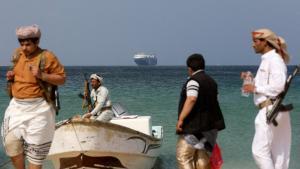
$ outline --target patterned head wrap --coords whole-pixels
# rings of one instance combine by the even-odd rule
[[[101,82],[102,84],[104,80],[103,81],[103,77],[97,74],[92,74],[90,77],[90,79],[95,79]]]
[[[252,33],[252,38],[255,39],[263,39],[270,43],[282,57],[286,64],[289,60],[289,55],[287,51],[287,45],[285,41],[282,37],[277,36],[275,33],[268,29],[259,29],[253,32]]]
[[[16,29],[16,34],[18,38],[19,39],[23,39],[36,38],[40,38],[41,36],[41,32],[39,28],[39,26],[34,24],[35,25],[26,26],[22,26]]]

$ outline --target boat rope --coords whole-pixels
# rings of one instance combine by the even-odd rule
[[[12,160],[8,160],[4,162],[5,163],[0,164],[0,168],[5,167],[5,165],[9,164],[11,161]]]
[[[78,135],[74,126],[74,123],[70,123],[72,124],[72,127],[74,131],[77,141],[80,147],[80,150],[83,151],[83,149],[80,142]]]

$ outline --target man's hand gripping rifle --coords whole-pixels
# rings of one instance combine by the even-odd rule
[[[80,97],[83,99],[82,108],[83,109],[88,108],[88,112],[91,112],[94,108],[94,106],[91,100],[90,94],[89,81],[87,77],[86,78],[86,74],[83,75],[85,80],[84,81],[84,94],[80,93],[79,96]]]
[[[278,124],[276,120],[276,118],[279,112],[283,110],[291,110],[293,109],[293,105],[291,104],[286,105],[282,105],[282,102],[286,94],[287,93],[292,80],[296,75],[299,71],[300,69],[300,65],[298,65],[293,72],[288,78],[285,85],[284,91],[283,91],[277,96],[275,101],[274,102],[273,106],[271,110],[267,112],[267,123],[270,124],[271,122],[275,125],[273,126],[277,126]]]

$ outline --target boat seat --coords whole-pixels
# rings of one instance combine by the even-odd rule
[[[114,114],[115,117],[119,117],[125,115],[129,115],[128,110],[122,105],[120,104],[122,103],[114,103],[112,106],[112,110]]]
[[[151,120],[151,116],[138,116],[135,118],[125,118],[125,119],[121,117],[118,118],[118,117],[113,118],[110,122],[116,124],[127,127],[145,134],[152,136],[152,130],[151,126],[152,126]]]

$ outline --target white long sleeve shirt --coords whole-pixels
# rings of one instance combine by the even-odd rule
[[[95,107],[92,111],[91,113],[92,115],[96,115],[97,113],[101,113],[100,112],[103,107],[111,106],[111,102],[109,98],[109,93],[107,88],[103,86],[101,86],[96,90],[94,89],[92,90],[90,95],[91,97],[95,103]]]
[[[287,68],[281,56],[274,51],[276,50],[272,50],[268,52],[261,56],[262,59],[256,75],[254,80],[255,84],[254,102],[256,106],[257,105],[261,103],[267,99],[268,98],[274,98],[284,90],[285,82],[286,84],[287,74]]]

